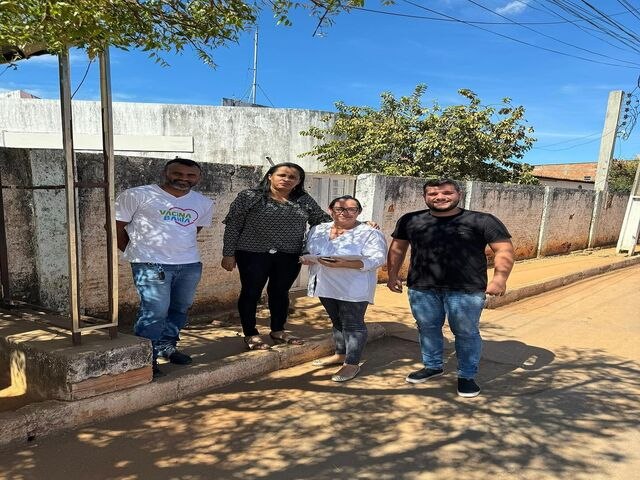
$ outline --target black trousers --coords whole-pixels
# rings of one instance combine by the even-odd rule
[[[238,309],[243,330],[244,336],[251,336],[260,334],[256,328],[256,309],[264,288],[267,283],[268,304],[270,312],[270,323],[271,331],[283,331],[287,319],[289,303],[289,291],[300,271],[299,255],[279,252],[273,254],[242,251],[236,251],[235,256],[241,283],[241,290],[238,302]]]

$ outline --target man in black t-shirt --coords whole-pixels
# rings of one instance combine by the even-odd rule
[[[486,295],[504,295],[506,288],[506,282],[513,266],[513,248],[508,230],[497,218],[490,214],[466,210],[459,207],[460,186],[450,178],[427,181],[423,187],[425,201],[428,209],[405,214],[397,222],[387,260],[389,278],[387,286],[393,292],[402,293],[402,283],[398,275],[409,245],[412,248],[407,282],[409,301],[418,329],[424,368],[409,374],[405,380],[410,383],[419,383],[443,375],[443,327],[445,316],[455,337],[455,346],[458,363],[458,394],[463,397],[476,397],[480,392],[480,388],[475,381],[482,347],[479,326],[480,315],[484,306]],[[485,250],[487,244],[494,253],[494,274],[491,282],[487,283],[487,261]]]

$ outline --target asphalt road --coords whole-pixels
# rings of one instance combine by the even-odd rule
[[[395,335],[369,345],[361,375],[344,385],[329,381],[332,370],[303,365],[175,403],[37,441],[31,447],[0,451],[0,478],[15,479],[276,479],[533,479],[634,479],[640,468],[640,267],[630,267],[483,314],[484,351],[479,382],[484,389],[480,398],[462,399],[455,394],[455,356],[448,344],[446,375],[430,383],[415,386],[404,383],[404,375],[421,365],[414,330],[401,307],[393,307],[398,320],[391,329]]]

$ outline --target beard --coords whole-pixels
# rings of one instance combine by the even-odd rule
[[[458,203],[457,202],[445,203],[438,203],[438,204],[430,202],[426,203],[429,209],[432,210],[439,212],[447,212],[453,210],[458,207]]]
[[[187,181],[179,180],[172,180],[167,182],[171,187],[177,190],[184,191],[188,191],[195,185],[192,183]]]

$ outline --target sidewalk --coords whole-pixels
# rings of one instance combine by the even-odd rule
[[[49,401],[31,404],[0,413],[0,422],[3,426],[3,434],[0,438],[0,446],[12,444],[17,445],[48,434],[172,402],[204,391],[306,362],[331,353],[330,323],[317,299],[298,297],[292,303],[293,312],[288,326],[294,333],[308,339],[306,345],[279,347],[267,352],[246,352],[239,326],[224,322],[206,323],[206,315],[195,318],[192,326],[184,330],[182,337],[182,348],[193,356],[194,364],[190,366],[163,365],[166,376],[153,383],[130,389],[74,402]],[[640,264],[640,256],[630,257],[615,256],[614,248],[521,262],[517,263],[508,285],[508,295],[502,298],[509,303],[534,293],[540,293],[575,281],[619,268]],[[414,341],[415,333],[405,294],[392,294],[384,285],[379,285],[375,304],[369,309],[367,317],[370,327],[370,341],[380,338],[385,334]],[[266,325],[268,312],[262,311],[260,323]],[[0,403],[8,404],[5,398],[0,397]]]

